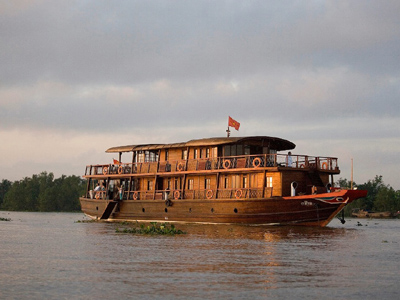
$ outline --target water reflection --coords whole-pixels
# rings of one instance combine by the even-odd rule
[[[330,270],[335,266],[322,251],[327,251],[332,259],[331,248],[335,248],[338,240],[349,234],[349,230],[333,228],[283,227],[223,225],[180,224],[175,226],[188,233],[184,235],[171,237],[159,236],[141,236],[115,233],[115,228],[120,228],[125,225],[103,223],[102,226],[87,224],[87,235],[103,234],[108,243],[102,246],[102,252],[109,253],[114,246],[113,264],[99,265],[97,272],[105,271],[128,288],[134,287],[136,291],[150,286],[160,293],[167,291],[175,297],[185,294],[189,297],[194,290],[203,290],[203,293],[211,295],[229,287],[230,295],[241,292],[243,288],[260,291],[264,294],[269,290],[283,288],[289,283],[300,287],[314,280],[330,280],[335,273]],[[102,256],[101,261],[107,260]]]
[[[371,223],[369,227],[348,226],[321,228],[302,227],[176,224],[178,228],[188,233],[184,235],[170,236],[148,236],[116,233],[115,229],[124,225],[112,223],[75,223],[81,218],[81,214],[35,214],[19,213],[11,216],[13,221],[1,223],[0,234],[3,242],[0,251],[0,277],[2,296],[12,298],[49,299],[69,298],[90,299],[96,298],[191,299],[267,299],[309,296],[315,296],[315,291],[324,298],[343,298],[348,294],[350,299],[364,299],[363,288],[368,285],[368,293],[394,295],[397,281],[398,259],[399,223],[384,223],[381,227]],[[383,292],[378,286],[383,284],[387,287]]]

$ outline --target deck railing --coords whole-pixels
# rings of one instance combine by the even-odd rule
[[[261,167],[274,168],[278,167],[328,171],[338,171],[338,163],[337,158],[329,157],[317,157],[301,155],[273,154],[264,154],[262,155],[248,155],[211,158],[195,159],[171,161],[130,163],[91,165],[86,166],[85,175],[101,175],[144,174],[148,174],[172,172],[199,171],[222,170],[259,168]]]
[[[272,188],[239,188],[235,189],[210,189],[190,190],[186,190],[183,192],[179,189],[170,191],[166,190],[128,191],[124,191],[123,196],[121,200],[180,200],[184,199],[188,200],[203,199],[246,199],[253,198],[272,197]],[[89,191],[85,197],[97,200],[111,199],[112,195],[103,191],[97,192]]]

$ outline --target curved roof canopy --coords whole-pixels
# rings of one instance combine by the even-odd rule
[[[257,146],[268,147],[271,149],[279,151],[295,149],[295,144],[287,140],[279,138],[266,136],[251,136],[249,137],[224,137],[208,138],[191,140],[187,142],[180,143],[162,144],[150,144],[130,145],[113,147],[106,150],[107,153],[130,152],[134,151],[147,150],[154,150],[176,148],[197,147],[214,146],[234,144],[243,144],[253,146]]]

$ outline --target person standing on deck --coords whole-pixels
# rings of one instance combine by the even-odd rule
[[[119,200],[122,200],[123,198],[123,189],[122,184],[119,188]]]
[[[292,167],[292,162],[293,164],[292,156],[290,155],[292,155],[290,151],[288,152],[287,161],[287,167]]]

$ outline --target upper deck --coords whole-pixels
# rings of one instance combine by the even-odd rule
[[[337,158],[329,157],[317,157],[301,155],[291,155],[293,164],[289,165],[289,155],[285,154],[265,154],[263,155],[251,155],[196,159],[180,160],[164,162],[142,162],[128,163],[87,165],[84,177],[103,177],[104,175],[111,176],[135,176],[171,174],[177,173],[182,174],[195,172],[200,174],[219,171],[228,172],[252,172],[264,169],[271,171],[294,170],[294,169],[307,171],[316,170],[333,174],[340,174]]]
[[[192,140],[185,143],[163,144],[150,144],[119,146],[108,149],[106,153],[119,153],[119,163],[107,164],[87,165],[84,177],[96,177],[113,176],[118,177],[141,176],[198,173],[198,174],[220,172],[259,172],[263,170],[273,171],[290,170],[294,169],[308,171],[316,170],[332,174],[340,173],[336,157],[319,157],[304,155],[279,154],[278,151],[290,150],[295,148],[295,143],[279,138],[263,136],[253,136],[251,137],[211,138],[206,139]],[[132,153],[132,162],[126,163],[121,162],[122,153]]]

